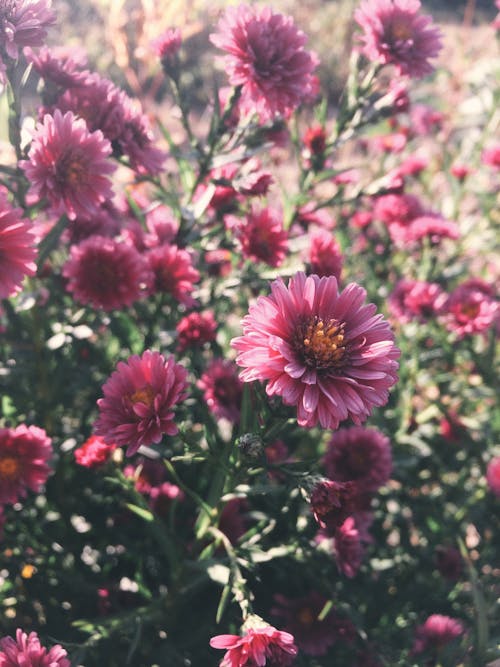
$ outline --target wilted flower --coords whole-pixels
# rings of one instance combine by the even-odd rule
[[[250,622],[247,621],[243,636],[231,635],[219,635],[210,639],[210,647],[218,649],[226,649],[225,655],[219,667],[249,667],[253,665],[261,667],[287,667],[292,664],[297,652],[293,636],[287,632],[281,631],[265,623],[257,617],[251,617]]]
[[[141,356],[133,355],[125,362],[119,362],[116,369],[103,386],[104,397],[97,400],[100,415],[94,426],[95,433],[102,436],[106,442],[120,446],[127,446],[126,456],[132,456],[141,446],[160,442],[163,434],[174,435],[179,431],[174,421],[174,407],[187,396],[187,371],[173,360],[172,355],[166,359],[159,352],[147,350]]]
[[[67,653],[59,644],[55,645],[48,650],[40,644],[39,636],[34,632],[28,634],[17,628],[16,633],[16,639],[7,636],[0,639],[0,667],[70,667],[70,661],[66,658]]]
[[[489,462],[487,467],[486,476],[487,483],[489,488],[495,496],[500,497],[500,457],[493,457]]]
[[[97,212],[101,203],[112,197],[111,183],[108,176],[116,168],[108,158],[111,153],[111,146],[100,131],[90,132],[84,120],[78,119],[70,112],[63,114],[57,109],[53,116],[46,114],[42,122],[37,125],[28,155],[28,160],[21,161],[20,165],[24,170],[32,191],[40,200],[47,199],[55,213],[60,214],[65,212],[70,219],[93,214]]]
[[[102,437],[96,435],[92,435],[79,447],[74,452],[75,460],[80,465],[89,468],[96,468],[105,464],[111,457],[116,447],[114,444],[110,445],[105,442]]]
[[[44,430],[35,426],[27,426],[22,424],[14,428],[0,428],[0,503],[14,504],[21,498],[26,497],[28,490],[38,493],[48,477],[50,469],[47,463],[52,455],[52,442]]]
[[[224,62],[229,81],[233,86],[242,86],[240,105],[245,112],[257,112],[262,122],[272,119],[275,114],[287,115],[311,95],[313,88],[313,80],[312,73],[318,63],[316,56],[304,48],[307,39],[304,33],[296,28],[292,18],[274,12],[268,7],[258,8],[247,5],[227,8],[218,25],[218,32],[210,36],[212,44],[229,54],[224,57]]]
[[[237,369],[234,363],[228,360],[214,359],[210,364],[197,382],[197,386],[203,391],[204,401],[211,412],[217,417],[227,419],[233,423],[239,423],[241,404],[243,393],[243,386],[241,380],[238,378]]]
[[[435,614],[428,617],[424,624],[417,627],[415,631],[415,637],[412,649],[412,654],[418,654],[428,650],[436,650],[448,644],[465,633],[465,629],[461,621],[444,615]]]
[[[418,14],[421,7],[420,0],[364,0],[355,13],[355,19],[363,30],[361,37],[363,54],[371,61],[394,65],[398,73],[420,78],[432,72],[434,68],[428,60],[437,57],[441,49],[442,32],[432,23],[432,16]]]
[[[31,229],[31,223],[22,217],[22,210],[11,206],[2,190],[0,192],[0,299],[11,296],[20,291],[24,277],[35,275],[37,267],[35,261],[37,254],[35,246],[35,237]]]
[[[288,287],[279,279],[272,283],[270,296],[260,296],[243,319],[243,336],[233,339],[232,346],[238,350],[237,364],[244,368],[239,375],[243,381],[250,382],[255,380],[268,381],[266,391],[269,396],[280,395],[285,404],[297,406],[297,418],[300,426],[313,427],[319,422],[323,428],[337,429],[340,421],[350,418],[357,424],[363,422],[375,407],[387,403],[389,387],[396,383],[399,352],[394,343],[394,337],[387,322],[382,315],[377,315],[375,305],[364,303],[366,291],[354,282],[339,293],[336,279],[332,277],[307,276],[300,272],[290,279]]]
[[[68,281],[66,288],[78,302],[108,311],[127,307],[140,298],[146,286],[151,280],[151,275],[144,259],[133,246],[115,239],[98,236],[92,236],[77,245],[71,246],[70,256],[63,268],[62,274]]]

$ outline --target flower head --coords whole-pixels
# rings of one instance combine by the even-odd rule
[[[115,443],[119,446],[127,446],[127,456],[134,454],[140,446],[160,442],[163,434],[174,435],[179,431],[174,422],[173,407],[187,396],[187,371],[174,361],[173,357],[164,358],[159,352],[146,350],[141,357],[133,355],[125,362],[119,362],[117,368],[103,386],[104,397],[97,401],[100,415],[94,426],[94,432],[110,444]]]
[[[218,359],[214,359],[197,382],[197,385],[203,392],[205,402],[210,411],[218,418],[224,418],[233,423],[238,423],[240,417],[241,403],[243,395],[243,386],[241,381],[238,377],[237,370],[234,363],[228,360]]]
[[[116,444],[108,445],[101,436],[92,435],[78,448],[74,452],[75,459],[78,464],[84,467],[91,468],[96,468],[101,466],[109,460],[116,448]]]
[[[140,298],[143,288],[151,279],[146,262],[132,245],[102,236],[92,236],[77,245],[72,246],[69,258],[63,268],[63,276],[68,280],[67,289],[77,301],[108,311],[127,307]]]
[[[339,571],[347,577],[352,578],[356,575],[360,568],[364,557],[364,548],[362,542],[362,537],[356,523],[355,518],[351,516],[347,518],[343,524],[335,530],[334,541],[334,552],[335,558]]]
[[[37,251],[35,247],[35,237],[31,230],[31,224],[22,217],[22,210],[11,206],[2,190],[0,190],[0,300],[13,295],[20,291],[24,277],[34,275],[37,269],[35,262]]]
[[[51,8],[51,0],[3,0],[0,4],[0,56],[4,55],[12,59],[17,60],[20,48],[28,46],[41,46],[47,34],[47,28],[55,22],[55,15]]]
[[[361,36],[363,54],[370,60],[394,65],[398,73],[420,78],[432,72],[434,68],[428,60],[437,57],[441,49],[442,32],[432,23],[432,17],[419,14],[421,6],[420,0],[363,0],[354,17],[364,32]]]
[[[257,616],[251,619],[252,626],[247,622],[243,636],[233,635],[220,635],[213,637],[210,641],[210,647],[218,649],[227,649],[224,657],[219,667],[280,667],[287,667],[292,664],[297,652],[293,636],[287,632],[281,631],[261,621]]]
[[[448,644],[465,633],[465,629],[461,621],[444,615],[434,614],[427,618],[426,622],[416,628],[414,644],[412,648],[412,654],[417,654],[429,650],[436,650]]]
[[[164,71],[167,75],[174,74],[175,76],[178,63],[178,55],[182,42],[182,36],[179,28],[169,28],[152,42],[153,49],[160,59]]]
[[[218,24],[218,32],[211,35],[210,39],[214,45],[227,53],[223,61],[232,86],[242,86],[240,106],[246,112],[257,112],[263,122],[273,118],[275,114],[288,115],[302,102],[308,99],[313,92],[314,82],[312,73],[318,63],[317,56],[304,48],[307,39],[304,33],[296,28],[292,18],[274,12],[268,7],[258,8],[243,4],[238,7],[228,7]]]
[[[14,428],[0,428],[0,503],[7,503],[12,504],[27,496],[27,489],[38,493],[50,474],[50,469],[47,463],[52,455],[52,446],[51,441],[44,430],[35,426],[27,426],[22,424]]]
[[[217,323],[211,310],[200,312],[193,312],[181,319],[176,326],[178,337],[178,349],[182,352],[191,347],[202,347],[204,344],[215,340],[217,327]]]
[[[450,295],[445,306],[445,320],[447,328],[460,338],[489,330],[499,318],[499,305],[489,284],[480,279],[471,278],[457,286]]]
[[[500,457],[494,457],[489,461],[486,472],[486,477],[487,483],[489,488],[495,496],[500,497]]]
[[[40,644],[40,640],[35,632],[28,634],[17,628],[15,641],[12,637],[7,636],[0,639],[0,667],[70,667],[70,662],[67,658],[67,652],[59,645],[55,645],[48,650]]]
[[[280,266],[285,258],[288,247],[288,235],[283,226],[283,216],[278,210],[267,207],[262,209],[252,208],[244,222],[232,216],[227,216],[226,220],[230,226],[234,226],[235,233],[241,244],[243,256],[255,262],[262,262],[274,267]]]
[[[309,260],[311,271],[319,276],[335,276],[339,282],[342,271],[343,261],[342,251],[339,244],[329,231],[324,229],[320,229],[311,233],[310,238]]]
[[[41,199],[47,198],[55,213],[59,214],[65,212],[71,220],[79,216],[91,215],[97,211],[101,203],[112,196],[111,183],[108,176],[116,167],[107,159],[111,153],[111,146],[100,131],[90,132],[84,120],[78,119],[70,112],[63,114],[57,109],[53,116],[46,114],[42,122],[37,125],[27,160],[20,163],[31,185],[31,191]]]
[[[30,48],[24,49],[24,54],[35,70],[44,80],[66,89],[75,86],[82,85],[89,73],[84,68],[87,64],[87,59],[85,51],[72,48],[63,47],[49,48],[45,46],[36,51]]]
[[[187,306],[194,306],[197,302],[191,295],[194,283],[198,282],[200,278],[198,270],[193,267],[191,255],[187,250],[178,248],[176,245],[165,244],[152,249],[146,253],[146,258],[153,274],[152,291],[159,293],[168,293],[177,301]]]
[[[388,304],[392,315],[401,322],[408,322],[412,320],[417,320],[420,322],[425,322],[440,313],[447,299],[446,295],[438,284],[424,281],[418,281],[403,279],[397,283],[395,288],[389,297]]]
[[[246,383],[256,380],[267,381],[267,395],[280,395],[286,405],[296,405],[298,422],[301,426],[312,427],[319,422],[323,428],[336,429],[341,421],[350,417],[357,425],[367,418],[375,406],[382,406],[387,402],[389,388],[396,383],[399,352],[394,343],[394,337],[386,320],[376,313],[374,304],[365,304],[366,291],[354,282],[339,293],[335,277],[307,276],[300,272],[291,278],[288,287],[279,279],[271,284],[271,296],[260,296],[243,319],[243,336],[233,339],[232,344],[238,351],[237,364],[244,368],[239,375]]]
[[[356,494],[355,484],[352,482],[338,482],[326,479],[321,479],[314,486],[311,492],[310,500],[312,512],[320,527],[333,530],[342,524],[355,508]]]

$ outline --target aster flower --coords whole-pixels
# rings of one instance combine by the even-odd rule
[[[108,445],[101,436],[92,435],[78,448],[74,452],[75,459],[78,464],[84,467],[91,468],[96,468],[105,464],[111,457],[116,448],[116,444]]]
[[[84,49],[80,50],[74,47],[59,47],[51,48],[44,46],[36,51],[28,47],[24,50],[24,54],[28,62],[32,64],[33,68],[45,82],[49,82],[64,89],[76,86],[82,85],[88,75],[88,71],[84,70],[87,64],[87,58]]]
[[[116,369],[103,386],[103,398],[98,399],[99,417],[94,425],[94,432],[104,438],[105,442],[127,447],[126,456],[132,456],[141,446],[160,442],[163,434],[174,435],[179,431],[174,421],[174,407],[187,396],[187,371],[174,361],[173,357],[164,358],[159,352],[146,350],[141,357],[133,355],[125,362],[119,362]]]
[[[178,302],[191,307],[197,304],[196,300],[191,296],[194,284],[200,280],[200,274],[192,265],[192,258],[187,250],[181,249],[174,245],[165,244],[147,252],[145,256],[153,276],[153,280],[151,288],[152,292],[169,294]]]
[[[3,0],[0,6],[0,54],[17,61],[19,49],[28,46],[41,46],[47,34],[47,28],[55,22],[55,15],[51,8],[51,0]]]
[[[14,428],[0,428],[0,503],[6,503],[13,504],[27,495],[27,491],[39,492],[49,475],[50,469],[47,463],[52,455],[52,447],[51,440],[43,429],[33,426],[27,426],[22,424]]]
[[[275,606],[271,609],[271,614],[283,620],[283,629],[292,634],[299,649],[308,655],[317,656],[323,656],[333,644],[340,640],[349,642],[353,640],[355,635],[355,628],[350,621],[339,616],[333,608],[321,620],[319,616],[327,603],[328,599],[316,591],[312,591],[303,597],[292,599],[280,594],[274,595]]]
[[[156,54],[160,59],[164,72],[175,79],[179,62],[178,55],[182,42],[182,36],[179,28],[169,28],[152,42],[152,46]]]
[[[107,159],[111,153],[111,146],[100,131],[90,132],[84,120],[78,119],[70,112],[63,114],[57,109],[53,116],[46,114],[42,122],[37,125],[28,155],[29,159],[20,162],[30,183],[30,191],[41,199],[47,198],[54,212],[58,214],[65,212],[70,219],[74,219],[78,216],[92,215],[97,211],[101,203],[112,196],[111,183],[108,176],[116,167]]]
[[[487,466],[486,475],[486,479],[488,486],[491,491],[495,496],[500,497],[500,457],[493,457],[489,462]]]
[[[417,627],[415,631],[415,638],[411,653],[418,654],[430,650],[437,650],[453,641],[464,634],[465,629],[461,621],[444,615],[435,614],[428,617],[424,624]]]
[[[377,197],[374,204],[373,217],[385,223],[388,226],[394,223],[404,225],[419,216],[424,214],[424,209],[419,199],[414,195],[403,193],[405,194],[388,194]]]
[[[482,163],[491,167],[497,170],[500,170],[500,142],[490,145],[483,150],[481,155],[481,159]]]
[[[433,244],[441,243],[442,239],[447,238],[455,240],[459,238],[460,234],[458,226],[456,222],[446,219],[439,215],[433,214],[428,214],[414,218],[408,225],[399,225],[397,222],[389,226],[389,232],[392,240],[400,245],[404,245],[418,242],[427,237]]]
[[[225,68],[231,85],[242,86],[240,106],[245,112],[257,112],[262,122],[272,119],[277,114],[288,115],[312,94],[314,83],[312,73],[318,63],[317,56],[304,48],[307,39],[304,33],[296,28],[292,18],[274,12],[268,7],[258,8],[247,5],[227,8],[218,25],[218,32],[210,36],[212,44],[229,54],[224,57]]]
[[[6,636],[0,639],[0,667],[47,667],[71,667],[70,662],[67,658],[67,652],[59,645],[55,645],[48,650],[41,645],[38,635],[33,631],[29,635],[20,629],[16,629],[16,639]]]
[[[394,65],[399,74],[420,78],[431,73],[434,69],[429,60],[438,56],[441,49],[442,32],[432,23],[432,17],[419,14],[421,6],[420,0],[363,0],[355,13],[355,19],[363,31],[361,38],[363,54],[371,61]]]
[[[340,572],[349,578],[353,578],[360,569],[364,555],[364,549],[360,532],[357,527],[355,518],[351,516],[347,518],[343,524],[335,530],[334,541],[334,553],[337,566]]]
[[[217,323],[211,310],[200,312],[194,312],[182,318],[177,324],[176,329],[178,336],[178,348],[181,353],[190,347],[202,347],[205,343],[214,341],[217,328]]]
[[[141,297],[144,287],[153,280],[144,259],[133,246],[115,239],[99,236],[93,236],[71,247],[70,255],[61,272],[68,282],[66,288],[78,302],[108,311],[129,306]]]
[[[118,144],[121,152],[129,158],[130,167],[138,173],[154,175],[161,173],[166,157],[166,153],[154,145],[154,136],[147,116],[143,113],[138,102],[132,100],[124,95],[122,100],[123,110],[123,126],[118,139]]]
[[[311,273],[317,274],[319,276],[334,276],[339,282],[342,271],[343,261],[342,251],[339,244],[329,231],[324,229],[320,229],[311,233],[310,238],[309,259],[310,269]]]
[[[218,418],[224,418],[233,423],[239,423],[241,404],[243,393],[243,385],[241,381],[238,377],[237,370],[233,362],[228,360],[214,359],[209,365],[196,384],[203,392],[204,400],[209,410]]]
[[[323,462],[328,477],[339,482],[355,481],[361,492],[375,492],[389,480],[392,469],[392,459],[390,443],[389,439],[376,429],[357,426],[342,428],[335,432],[328,443]]]
[[[393,317],[401,322],[408,322],[412,320],[416,320],[420,322],[425,322],[439,314],[442,310],[447,298],[447,296],[438,284],[424,281],[418,281],[403,279],[396,284],[395,289],[390,293],[388,301],[389,309]]]
[[[316,520],[321,528],[326,528],[329,530],[334,530],[342,524],[355,508],[356,502],[356,485],[352,482],[338,482],[327,479],[321,479],[313,486],[310,496],[311,509]]]
[[[11,296],[20,291],[24,277],[34,275],[37,269],[35,261],[37,253],[35,246],[35,237],[31,229],[31,223],[22,218],[22,209],[12,207],[4,193],[1,189],[0,192],[0,299]]]
[[[261,667],[287,667],[292,664],[297,653],[297,648],[294,643],[294,637],[287,632],[281,631],[265,623],[257,617],[250,617],[243,628],[244,632],[243,636],[233,635],[220,635],[213,637],[210,641],[210,647],[218,649],[227,649],[224,657],[219,667],[250,667],[254,665]]]
[[[233,229],[241,245],[243,257],[256,262],[263,262],[272,267],[280,266],[285,258],[288,247],[288,235],[283,226],[283,216],[279,210],[269,207],[261,209],[253,207],[243,222],[232,216],[226,216],[226,224]]]
[[[397,380],[399,350],[395,347],[393,335],[387,322],[382,315],[377,315],[375,305],[364,303],[366,291],[354,282],[339,293],[336,278],[297,273],[286,286],[280,279],[271,284],[271,295],[259,297],[242,321],[244,335],[233,340],[231,345],[238,350],[237,364],[244,368],[239,375],[246,382],[267,380],[266,394],[281,396],[286,405],[296,405],[298,424],[311,428],[319,422],[323,428],[336,429],[341,421],[350,417],[356,424],[363,422],[375,407],[387,403],[389,389]]]
[[[463,338],[468,335],[484,332],[493,327],[499,316],[499,305],[493,293],[491,286],[481,279],[471,278],[456,287],[449,296],[445,307],[444,316],[447,329],[456,334],[458,338]]]

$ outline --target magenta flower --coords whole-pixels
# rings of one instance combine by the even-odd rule
[[[216,335],[217,323],[211,310],[200,312],[194,312],[182,318],[177,324],[176,329],[178,336],[178,348],[181,353],[191,347],[200,348],[206,343],[214,341]]]
[[[323,428],[336,429],[341,421],[350,418],[357,424],[364,422],[374,407],[385,405],[390,387],[396,383],[399,352],[394,343],[394,337],[387,322],[373,304],[365,304],[366,291],[354,282],[339,293],[335,277],[307,276],[300,272],[290,279],[288,287],[279,279],[271,284],[271,295],[259,297],[243,320],[244,335],[233,340],[231,345],[238,350],[237,364],[244,368],[239,377],[248,383],[256,380],[267,381],[267,395],[280,395],[286,405],[296,405],[298,422],[301,426],[312,427],[319,422]]]
[[[420,322],[425,322],[439,314],[447,300],[447,296],[438,284],[424,281],[417,281],[406,279],[402,279],[397,283],[393,292],[389,295],[388,304],[391,315],[397,320],[401,322],[408,322],[412,320],[416,320]]]
[[[164,244],[147,252],[145,256],[153,276],[151,291],[158,293],[168,293],[177,301],[187,306],[194,306],[198,303],[191,295],[195,284],[201,278],[198,270],[193,267],[191,254],[186,250],[179,248],[175,245]]]
[[[500,308],[490,285],[481,279],[471,278],[456,287],[450,295],[445,307],[445,319],[446,327],[460,338],[478,333],[484,332],[493,327],[498,320]]]
[[[243,395],[243,385],[237,374],[237,369],[234,363],[228,360],[214,359],[209,365],[206,370],[196,384],[203,392],[204,400],[209,410],[218,418],[224,418],[233,423],[238,423],[240,417],[241,403]]]
[[[334,541],[334,553],[337,566],[340,572],[349,578],[353,578],[358,572],[361,566],[364,555],[364,548],[360,531],[357,526],[355,518],[351,516],[347,518],[343,524],[335,530]]]
[[[238,7],[228,7],[218,25],[218,32],[209,36],[214,45],[227,53],[223,60],[230,83],[234,86],[242,86],[240,106],[244,112],[257,112],[263,122],[273,118],[275,114],[288,115],[302,102],[312,96],[314,85],[313,71],[318,63],[317,55],[304,49],[307,39],[304,33],[296,28],[292,18],[274,12],[268,7],[258,8],[243,4]]]
[[[105,464],[111,457],[116,448],[116,444],[108,445],[101,436],[92,435],[78,448],[74,452],[76,463],[84,467],[91,468],[96,468]]]
[[[101,236],[93,236],[72,247],[69,258],[63,268],[62,274],[68,281],[66,288],[81,303],[108,311],[127,307],[140,298],[146,285],[151,282],[152,276],[144,259],[132,245],[114,239]]]
[[[42,200],[46,198],[56,214],[65,212],[70,219],[93,214],[97,212],[101,203],[112,197],[111,183],[108,176],[116,167],[107,159],[111,153],[111,146],[100,131],[90,132],[84,120],[78,119],[70,112],[63,114],[57,109],[53,116],[46,114],[42,122],[37,125],[27,160],[19,162],[30,183],[30,191]]]
[[[444,615],[435,614],[428,617],[424,624],[417,627],[415,631],[415,638],[411,653],[418,654],[430,650],[437,650],[453,641],[464,634],[465,629],[461,621]]]
[[[376,491],[389,480],[392,469],[392,459],[391,448],[389,439],[376,429],[355,426],[348,428],[343,428],[335,432],[327,445],[327,449],[323,461],[326,473],[330,478],[339,482],[355,481],[361,493],[372,492]]]
[[[187,392],[187,371],[174,361],[173,357],[164,358],[159,352],[146,350],[141,357],[133,355],[125,362],[119,362],[117,368],[103,386],[104,397],[97,400],[100,415],[93,427],[96,435],[101,435],[108,444],[115,443],[119,446],[127,446],[126,456],[131,456],[143,445],[160,442],[163,434],[174,435],[179,431],[174,421],[174,406],[186,398]]]
[[[489,488],[495,496],[500,497],[500,457],[494,457],[489,461],[486,472],[486,477],[487,483]]]
[[[22,424],[14,428],[0,428],[0,503],[14,504],[21,498],[26,497],[28,490],[38,493],[49,476],[50,469],[47,463],[52,455],[52,447],[51,440],[43,429],[33,426],[27,426]]]
[[[70,662],[67,658],[67,652],[59,645],[55,645],[48,650],[40,644],[40,640],[35,632],[31,632],[29,635],[20,629],[16,629],[16,640],[11,637],[7,636],[0,639],[0,667],[71,667]]]
[[[31,223],[22,218],[22,210],[18,208],[13,208],[2,190],[0,190],[0,299],[11,296],[20,291],[24,277],[34,275],[37,269],[35,261],[37,254],[35,246],[35,237],[31,229]]]
[[[182,42],[182,36],[179,28],[169,28],[165,31],[152,42],[153,49],[160,59],[164,71],[167,75],[172,74],[175,76],[177,72],[178,60],[178,55]]]
[[[288,245],[288,235],[283,226],[283,216],[281,212],[271,207],[260,209],[253,207],[244,221],[232,216],[226,216],[226,222],[234,231],[241,244],[243,257],[256,262],[263,262],[269,266],[276,267],[281,265],[286,256]]]
[[[309,264],[311,272],[320,276],[334,276],[339,282],[342,271],[343,261],[342,251],[339,244],[329,231],[324,229],[320,229],[310,234]]]
[[[252,627],[248,627],[250,625],[247,620],[247,627],[242,636],[232,635],[220,635],[213,637],[210,641],[210,647],[218,649],[227,649],[219,667],[265,667],[287,667],[292,664],[297,653],[297,648],[294,643],[294,637],[287,632],[280,631],[255,617],[251,619]]]
[[[420,78],[431,73],[434,69],[428,60],[438,56],[442,46],[442,34],[439,28],[434,25],[430,16],[418,14],[421,7],[420,0],[363,0],[355,13],[355,19],[364,32],[361,36],[363,54],[371,61],[394,65],[399,74]]]
[[[9,58],[17,60],[19,53],[19,49],[28,46],[41,46],[47,34],[47,28],[55,22],[55,15],[51,8],[51,0],[3,0],[0,6],[0,38],[1,50]]]
[[[327,479],[320,479],[314,486],[311,492],[310,499],[311,509],[316,520],[321,528],[325,528],[332,531],[339,527],[356,508],[356,485],[352,482],[338,482]]]
[[[481,158],[482,163],[491,167],[497,170],[500,170],[500,142],[496,143],[488,146],[482,151]]]
[[[49,48],[45,46],[36,51],[30,48],[24,49],[24,54],[27,59],[32,65],[34,70],[39,74],[41,78],[63,88],[68,88],[80,85],[85,81],[89,71],[84,70],[87,64],[87,58],[84,49],[80,50],[74,47],[63,47]]]

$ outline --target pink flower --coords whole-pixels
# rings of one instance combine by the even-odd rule
[[[416,320],[420,322],[425,322],[439,314],[442,310],[447,298],[446,295],[438,284],[424,281],[418,281],[402,279],[396,285],[388,300],[389,309],[393,317],[401,322],[408,322],[412,320]]]
[[[226,649],[225,655],[219,667],[267,667],[287,667],[292,664],[297,653],[297,648],[294,643],[294,637],[287,632],[280,631],[255,617],[251,621],[253,628],[247,621],[243,636],[231,635],[220,635],[213,637],[210,641],[210,647],[218,649]]]
[[[417,242],[427,237],[433,244],[440,243],[443,238],[458,239],[460,235],[458,225],[453,221],[447,220],[440,216],[435,214],[426,214],[415,218],[407,224],[402,225],[395,223],[389,226],[389,232],[392,239],[397,244],[404,245]]]
[[[160,59],[164,71],[167,75],[176,74],[176,70],[178,63],[178,55],[182,42],[182,36],[179,28],[169,28],[152,42],[153,49]]]
[[[319,276],[334,276],[339,282],[342,271],[343,261],[342,251],[339,244],[329,231],[324,229],[320,229],[311,233],[310,238],[309,260],[311,273],[317,274]]]
[[[500,497],[500,457],[493,457],[489,462],[487,467],[486,476],[487,483],[489,488],[495,496]]]
[[[481,159],[482,163],[496,169],[500,169],[500,141],[499,143],[493,144],[489,146],[484,149],[481,155]]]
[[[55,22],[55,15],[51,8],[51,0],[4,0],[0,6],[0,42],[2,46],[2,50],[10,59],[17,60],[20,48],[27,46],[41,46],[47,34],[47,28]]]
[[[159,485],[152,488],[149,493],[149,504],[152,510],[161,517],[167,517],[174,501],[180,501],[184,499],[184,492],[176,485],[169,482],[164,482]]]
[[[241,244],[243,257],[256,262],[261,261],[272,267],[280,266],[285,258],[288,247],[288,235],[283,226],[283,217],[281,212],[271,207],[260,209],[253,207],[244,222],[232,216],[226,216],[226,222],[229,226],[234,228],[235,233]]]
[[[35,246],[35,236],[32,231],[30,222],[22,218],[22,210],[18,208],[13,208],[2,190],[0,190],[0,299],[14,295],[20,291],[25,276],[33,276],[37,269],[35,261],[37,254]]]
[[[435,614],[428,617],[424,624],[417,627],[415,631],[415,638],[411,653],[416,654],[429,650],[436,650],[448,644],[465,633],[465,629],[461,621],[444,615]]]
[[[181,319],[176,326],[178,337],[178,348],[180,352],[184,352],[189,347],[201,347],[206,343],[214,341],[217,328],[217,323],[214,318],[213,311],[207,311],[190,313]]]
[[[55,645],[48,650],[41,645],[37,634],[33,631],[28,635],[20,629],[16,629],[16,639],[7,636],[0,639],[0,667],[70,667],[70,661],[66,658],[67,653],[59,644]]]
[[[103,386],[104,397],[97,400],[100,415],[94,426],[94,432],[104,438],[105,442],[127,447],[126,456],[131,456],[143,445],[160,442],[163,434],[174,435],[179,431],[174,421],[173,407],[187,397],[187,371],[174,361],[173,357],[164,358],[159,352],[146,350],[141,357],[133,355],[125,362],[119,362],[117,368]]]
[[[152,292],[169,294],[177,301],[187,306],[195,306],[197,302],[191,295],[195,283],[199,281],[201,275],[192,265],[192,259],[190,254],[187,250],[179,248],[175,245],[164,244],[147,252],[145,256],[153,275]]]
[[[103,437],[92,435],[78,448],[74,451],[75,461],[80,465],[89,468],[96,468],[105,464],[110,458],[116,448],[115,444],[110,445],[104,442]]]
[[[37,125],[27,160],[19,162],[30,183],[30,191],[40,199],[47,198],[55,213],[60,214],[65,212],[70,219],[96,213],[101,203],[112,196],[111,183],[108,176],[116,167],[107,159],[111,153],[111,146],[100,131],[90,132],[82,119],[78,119],[70,112],[63,114],[57,109],[53,116],[46,114],[42,122]]]
[[[24,54],[35,70],[43,79],[63,88],[68,88],[82,84],[88,75],[88,71],[83,69],[87,64],[87,60],[85,51],[79,50],[74,47],[69,48],[63,47],[49,48],[45,46],[36,51],[28,47],[24,50]]]
[[[444,317],[447,329],[453,332],[460,338],[486,331],[494,326],[499,316],[499,305],[489,284],[480,279],[471,278],[456,287],[450,295],[446,304]]]
[[[26,497],[28,490],[38,493],[49,476],[50,469],[47,463],[52,455],[52,447],[51,440],[43,429],[33,426],[27,426],[22,424],[14,428],[0,428],[0,503],[14,504],[21,498]]]
[[[348,618],[343,618],[333,609],[320,619],[320,614],[329,600],[316,591],[312,591],[303,597],[292,599],[280,594],[273,596],[277,606],[271,609],[272,615],[283,619],[284,630],[292,634],[299,649],[308,655],[317,656],[323,656],[333,644],[340,640],[351,642],[355,636],[355,628]]]
[[[312,73],[318,63],[317,57],[312,53],[305,50],[304,46],[307,40],[305,34],[296,27],[292,18],[274,12],[268,7],[258,8],[243,4],[238,7],[228,7],[218,25],[218,32],[210,36],[212,44],[229,54],[224,57],[224,62],[229,81],[233,86],[243,86],[240,105],[244,112],[257,112],[263,122],[272,119],[275,114],[288,115],[312,94],[314,85]]]
[[[323,428],[336,429],[341,421],[350,417],[356,424],[363,422],[375,407],[385,405],[390,387],[396,383],[399,352],[394,343],[394,337],[387,322],[382,315],[377,315],[375,305],[364,303],[366,291],[354,282],[339,293],[336,279],[332,277],[307,276],[299,271],[290,281],[287,288],[281,279],[272,282],[270,296],[260,296],[250,308],[242,323],[244,335],[233,340],[231,345],[238,350],[237,364],[244,368],[239,377],[246,382],[267,381],[266,391],[269,396],[280,395],[285,405],[296,405],[298,424],[311,428],[319,422]]]
[[[326,473],[330,478],[339,482],[353,481],[357,483],[359,491],[363,493],[376,491],[389,480],[392,469],[392,457],[389,439],[376,429],[355,426],[348,428],[343,428],[334,433],[327,446],[326,454],[323,459]]]
[[[363,0],[355,13],[355,19],[363,30],[362,41],[362,52],[371,61],[394,65],[398,73],[419,78],[431,73],[434,69],[428,59],[438,57],[441,47],[442,32],[432,23],[432,16],[418,14],[421,7],[420,0]]]
[[[348,517],[342,525],[335,531],[334,540],[334,552],[337,566],[340,572],[349,578],[353,578],[360,569],[364,555],[364,548],[362,544],[362,539],[354,517]]]
[[[239,423],[241,404],[243,393],[243,386],[241,381],[238,377],[236,366],[230,360],[214,359],[197,382],[197,386],[203,391],[204,400],[209,410],[218,418],[224,418],[233,423]]]
[[[423,207],[418,198],[413,195],[407,194],[387,194],[376,198],[374,206],[373,216],[388,225],[395,223],[404,225],[424,213]]]
[[[132,245],[113,239],[100,236],[92,236],[77,245],[72,246],[69,258],[63,268],[62,274],[68,281],[66,288],[78,302],[108,311],[129,306],[141,297],[144,288],[151,279],[146,262]]]
[[[311,492],[310,499],[311,509],[316,520],[321,528],[326,528],[329,530],[334,530],[342,524],[355,508],[356,498],[356,485],[351,482],[338,482],[326,479],[321,479],[314,486]]]

